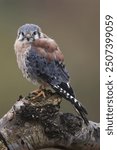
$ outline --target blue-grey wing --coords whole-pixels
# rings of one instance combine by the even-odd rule
[[[26,59],[26,64],[31,67],[28,67],[29,70],[27,71],[30,72],[34,77],[38,79],[39,78],[40,78],[49,84],[57,91],[56,86],[58,86],[65,90],[71,94],[74,95],[73,91],[70,85],[68,85],[69,83],[69,75],[67,70],[65,66],[62,62],[60,62],[57,60],[53,60],[49,61],[45,58],[37,53],[35,50],[31,50],[29,51],[28,51]]]

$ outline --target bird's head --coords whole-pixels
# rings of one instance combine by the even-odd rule
[[[17,40],[21,41],[25,41],[30,43],[31,42],[35,41],[35,40],[40,38],[43,37],[43,32],[42,34],[41,29],[38,25],[32,24],[24,24],[26,25],[22,25],[18,30],[17,35]]]

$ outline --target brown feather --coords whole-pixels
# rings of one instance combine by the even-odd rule
[[[38,53],[42,55],[42,56],[47,58],[49,60],[47,61],[56,60],[63,62],[64,61],[64,57],[58,46],[54,40],[50,38],[40,38],[42,39],[35,40],[32,44],[32,46],[36,49]]]

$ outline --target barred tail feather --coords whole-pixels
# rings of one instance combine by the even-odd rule
[[[86,116],[88,114],[87,111],[82,105],[75,97],[73,94],[73,91],[71,87],[70,86],[68,90],[68,87],[66,90],[64,89],[59,85],[55,85],[54,87],[53,85],[53,89],[64,98],[71,102],[74,106],[77,112],[79,112],[84,121],[87,126],[89,122]]]
[[[77,112],[79,112],[85,123],[87,126],[89,123],[89,122],[86,116],[88,114],[87,111],[77,99],[77,102],[74,103],[74,106]],[[75,97],[74,100],[75,101],[76,101]]]

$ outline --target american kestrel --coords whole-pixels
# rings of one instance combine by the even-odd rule
[[[84,121],[86,125],[88,124],[88,120],[86,116],[87,115],[87,111],[86,110],[82,105],[75,97],[73,90],[69,82],[69,75],[64,64],[64,57],[56,42],[41,31],[41,29],[38,25],[32,24],[25,24],[18,29],[17,37],[14,46],[15,51],[18,65],[22,72],[24,77],[28,80],[35,84],[39,85],[40,84],[44,85],[47,84],[53,89],[60,95],[64,98],[72,103],[77,111],[79,112]]]

